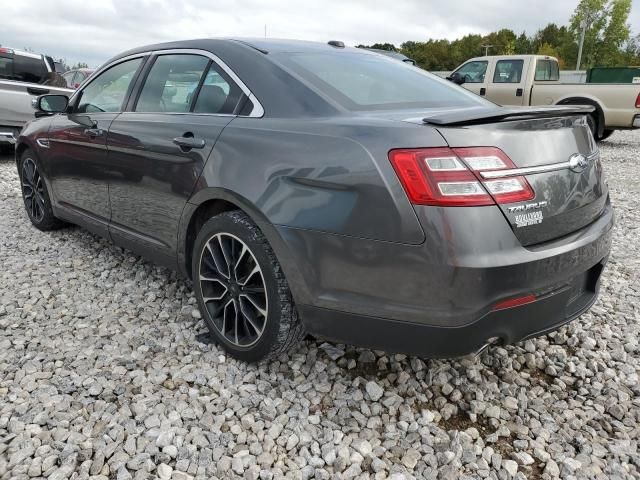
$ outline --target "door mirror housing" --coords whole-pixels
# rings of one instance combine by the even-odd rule
[[[69,102],[69,98],[64,95],[58,95],[49,94],[45,95],[42,95],[37,98],[34,105],[37,111],[42,112],[48,114],[58,113],[62,113],[66,112]]]
[[[465,76],[457,72],[453,72],[450,76],[446,77],[446,79],[458,85],[461,85],[465,83]]]

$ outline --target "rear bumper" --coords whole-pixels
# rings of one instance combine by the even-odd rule
[[[580,315],[596,300],[598,278],[610,251],[614,218],[612,206],[607,202],[601,216],[588,226],[562,238],[526,248],[521,245],[497,208],[479,207],[465,211],[461,208],[451,209],[446,215],[434,208],[424,211],[427,239],[423,245],[404,245],[284,227],[277,228],[286,248],[277,251],[307,331],[320,337],[375,348],[427,356],[450,357],[473,352],[493,336],[508,344],[555,329]],[[531,304],[498,311],[492,310],[498,302],[534,294],[537,300]],[[587,278],[591,279],[588,288],[582,288],[578,299],[572,292]]]
[[[636,115],[633,120],[632,126],[634,127],[632,128],[640,128],[640,115]]]
[[[597,299],[600,276],[607,259],[603,260],[587,271],[570,280],[569,284],[544,296],[529,304],[490,312],[472,323],[457,327],[447,327],[405,322],[383,318],[359,315],[308,306],[298,307],[306,326],[313,334],[327,339],[375,349],[434,358],[450,358],[478,352],[490,343],[511,344],[550,332],[572,321],[590,308]]]

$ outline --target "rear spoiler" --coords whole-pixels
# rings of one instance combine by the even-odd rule
[[[585,105],[571,105],[569,106],[529,107],[495,107],[465,110],[455,110],[437,113],[433,116],[422,118],[423,123],[441,126],[463,126],[494,123],[519,119],[528,119],[549,118],[589,114],[595,110],[595,106]]]

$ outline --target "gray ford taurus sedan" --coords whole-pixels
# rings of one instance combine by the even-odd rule
[[[476,351],[491,343],[512,343],[556,329],[586,311],[596,301],[600,276],[610,249],[613,214],[598,152],[585,120],[592,107],[502,108],[410,65],[365,50],[345,47],[340,42],[318,43],[270,40],[207,39],[160,44],[131,50],[111,59],[70,97],[46,95],[36,101],[37,119],[26,125],[17,142],[16,156],[26,210],[32,223],[41,230],[57,229],[68,222],[80,225],[158,263],[171,266],[191,278],[200,310],[212,335],[233,357],[254,362],[290,349],[305,333],[373,348],[434,357],[456,356]]]

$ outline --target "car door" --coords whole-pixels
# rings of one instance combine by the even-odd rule
[[[110,172],[107,163],[107,133],[112,122],[122,110],[135,78],[143,63],[144,57],[140,56],[119,62],[105,69],[88,84],[72,96],[68,113],[53,116],[49,133],[48,177],[52,186],[53,200],[60,216],[73,222],[83,224],[90,230],[102,235],[108,235],[108,223],[110,216],[110,209],[108,191],[108,179]]]
[[[150,61],[136,98],[131,101],[129,110],[120,115],[111,125],[108,138],[109,168],[114,172],[109,185],[111,209],[110,231],[112,239],[123,246],[151,257],[157,262],[175,264],[177,232],[182,212],[209,155],[220,133],[233,118],[244,93],[208,53],[185,53],[181,51],[173,51],[154,56]]]
[[[524,92],[526,75],[524,59],[503,59],[496,62],[491,82],[487,89],[487,98],[492,101],[500,105],[516,106],[523,105],[525,96]]]
[[[489,63],[487,60],[473,60],[475,61],[470,61],[464,64],[454,72],[459,74],[464,80],[463,87],[468,90],[480,96],[485,96],[487,88],[487,80],[486,75]]]

